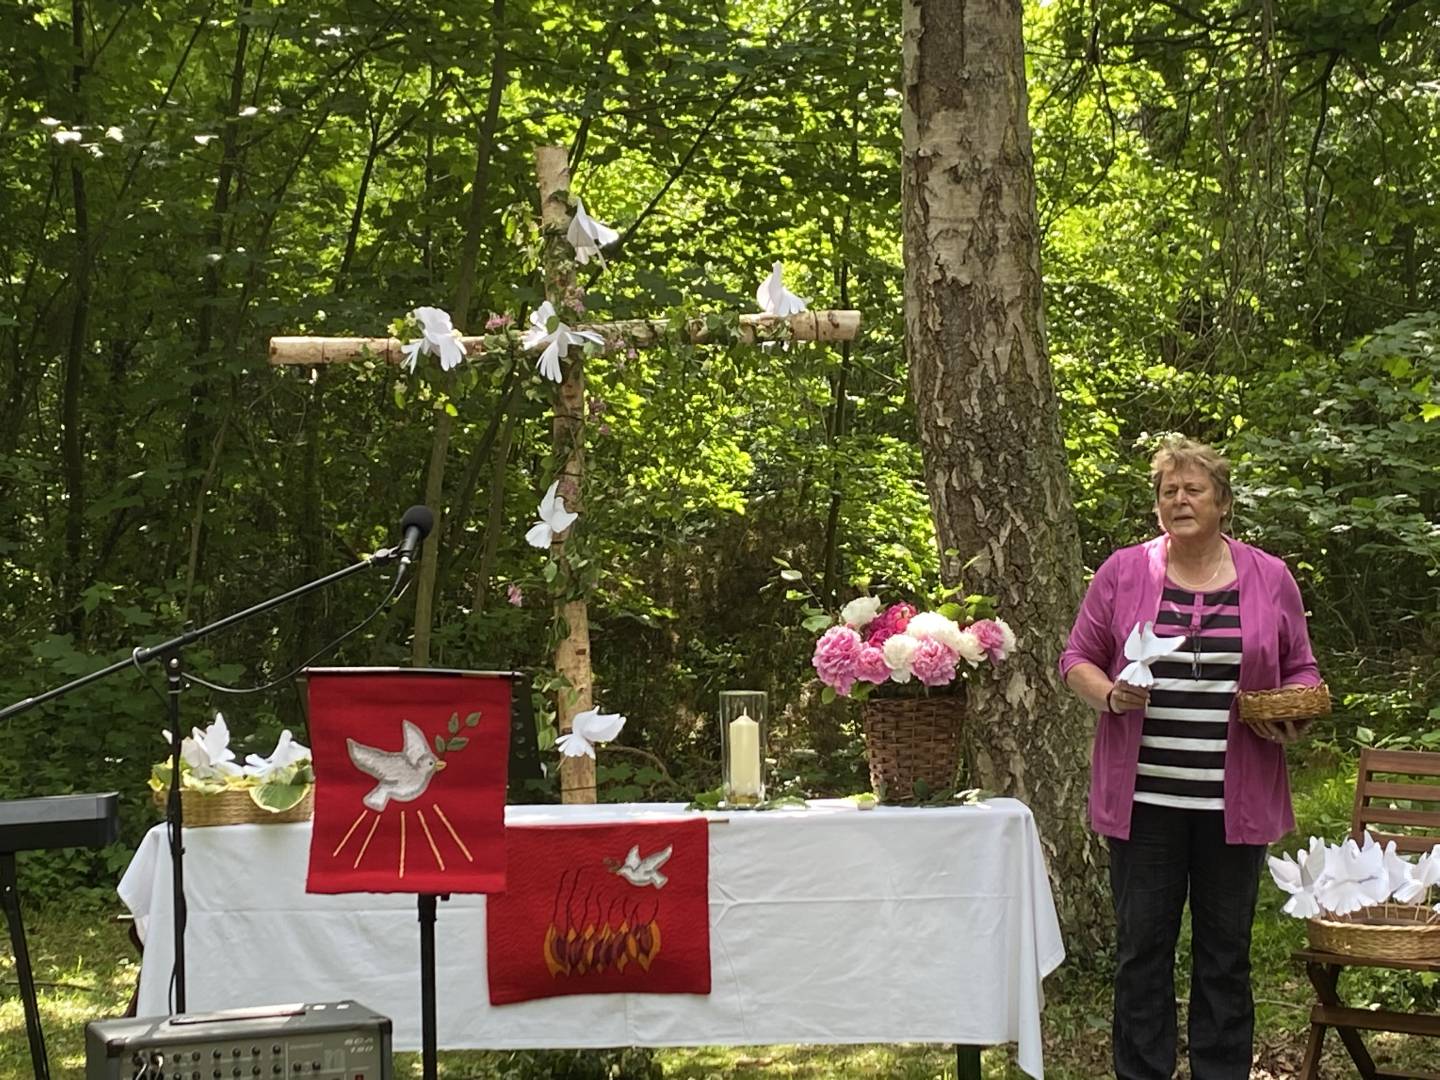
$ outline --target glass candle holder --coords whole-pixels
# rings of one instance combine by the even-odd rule
[[[725,804],[731,806],[753,806],[765,801],[764,761],[767,732],[767,695],[764,691],[738,690],[721,692],[719,703],[719,716],[721,737],[722,789]]]

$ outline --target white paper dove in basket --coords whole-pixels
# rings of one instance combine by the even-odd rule
[[[1312,836],[1308,850],[1267,860],[1274,882],[1290,896],[1282,910],[1298,918],[1346,916],[1393,900],[1406,905],[1420,900],[1432,886],[1440,884],[1440,845],[1413,864],[1398,854],[1393,840],[1382,847],[1367,832],[1361,845],[1352,838],[1339,845],[1328,845]]]
[[[1152,622],[1136,623],[1129,635],[1124,646],[1124,656],[1131,662],[1117,675],[1117,680],[1138,688],[1147,688],[1153,685],[1155,679],[1149,667],[1153,661],[1176,651],[1182,646],[1185,640],[1183,636],[1161,637],[1154,633]]]
[[[607,742],[616,738],[626,722],[626,717],[620,714],[602,714],[595,707],[575,715],[572,721],[572,730],[560,736],[554,743],[565,757],[589,756],[595,758],[594,743]]]

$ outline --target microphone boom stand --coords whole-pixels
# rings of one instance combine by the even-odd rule
[[[352,565],[150,648],[135,648],[131,657],[9,706],[0,711],[1,721],[121,671],[137,667],[157,659],[163,661],[167,683],[167,701],[171,740],[171,772],[166,804],[166,814],[172,870],[172,901],[173,905],[175,1014],[186,1012],[186,993],[184,939],[186,908],[183,885],[183,820],[180,783],[182,736],[179,718],[179,696],[183,688],[181,650],[201,638],[379,564],[401,559],[401,574],[411,560],[396,549],[382,549]]]

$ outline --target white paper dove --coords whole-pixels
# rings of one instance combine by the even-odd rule
[[[1345,915],[1374,904],[1384,903],[1391,894],[1382,848],[1372,841],[1362,849],[1351,837],[1338,848],[1327,852],[1324,874],[1317,881],[1316,896],[1322,908],[1337,915]]]
[[[603,345],[605,339],[597,332],[572,330],[566,323],[558,322],[553,332],[549,328],[550,321],[556,318],[556,312],[550,301],[546,301],[529,314],[531,328],[522,335],[521,344],[527,350],[544,349],[537,363],[537,371],[544,377],[558,383],[562,381],[560,361],[565,358],[570,347],[590,342]]]
[[[1153,686],[1154,679],[1149,666],[1154,660],[1177,651],[1184,643],[1184,636],[1160,637],[1153,632],[1153,623],[1147,621],[1143,623],[1137,622],[1127,638],[1124,649],[1126,659],[1132,661],[1117,675],[1117,680],[1141,688]]]
[[[595,758],[594,743],[607,742],[616,738],[627,720],[622,714],[601,714],[596,707],[574,715],[571,731],[560,736],[555,744],[564,756],[571,757],[587,756]]]
[[[784,317],[807,310],[807,301],[799,297],[786,288],[783,283],[783,264],[778,261],[773,264],[771,273],[757,289],[756,300],[762,312],[771,315]]]
[[[1394,891],[1394,899],[1402,903],[1416,903],[1424,897],[1430,888],[1440,884],[1440,844],[1430,851],[1420,856],[1416,863],[1408,870],[1406,882]]]
[[[250,754],[245,758],[246,763],[242,770],[245,774],[263,779],[282,769],[299,762],[311,760],[311,754],[309,749],[294,739],[290,729],[284,729],[281,734],[273,751],[268,757],[262,757],[256,754]]]
[[[411,313],[422,325],[423,337],[404,345],[401,350],[407,358],[406,366],[410,372],[414,373],[420,354],[429,353],[439,357],[442,369],[447,372],[460,364],[465,358],[465,349],[454,329],[450,315],[442,309],[431,307],[418,307]]]
[[[200,779],[240,775],[241,767],[234,762],[235,754],[229,747],[229,730],[222,713],[216,712],[214,721],[204,729],[192,728],[192,735],[182,740],[181,751],[182,761],[190,766],[192,774]],[[167,729],[162,732],[168,744],[171,739],[171,732]]]
[[[577,198],[573,215],[567,234],[567,239],[575,251],[577,263],[587,264],[591,257],[597,258],[603,268],[605,263],[602,249],[618,240],[619,236],[617,231],[590,217],[585,210],[583,201]]]
[[[652,886],[659,890],[668,882],[668,877],[660,872],[660,868],[673,854],[673,844],[642,858],[639,852],[639,845],[630,848],[623,863],[616,865],[612,862],[613,872],[624,878],[632,884],[641,887]]]
[[[377,784],[361,801],[366,807],[377,812],[383,811],[392,799],[398,802],[412,801],[424,793],[434,775],[445,767],[445,762],[437,758],[422,730],[411,721],[403,721],[403,748],[398,751],[385,751],[359,743],[352,739],[346,739],[349,756],[356,768],[377,780]]]
[[[564,499],[558,493],[558,478],[548,489],[538,508],[539,521],[526,533],[525,540],[532,546],[542,549],[549,547],[555,536],[567,530],[578,517],[578,513],[569,511],[565,507]]]
[[[1319,838],[1311,837],[1308,851],[1299,851],[1294,859],[1287,853],[1282,858],[1268,857],[1268,864],[1273,878],[1278,887],[1291,895],[1283,907],[1284,912],[1298,918],[1309,918],[1319,914],[1321,909],[1316,894],[1317,885],[1324,875],[1326,863],[1326,845]]]

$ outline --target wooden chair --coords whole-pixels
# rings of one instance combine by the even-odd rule
[[[1365,749],[1360,756],[1350,834],[1359,842],[1367,830],[1382,845],[1393,839],[1399,853],[1425,853],[1440,842],[1440,753]],[[1440,1037],[1440,1015],[1346,1007],[1338,993],[1338,980],[1346,967],[1371,967],[1401,970],[1440,972],[1440,961],[1377,960],[1303,948],[1292,955],[1303,962],[1318,999],[1311,1012],[1308,1044],[1300,1076],[1306,1080],[1318,1080],[1320,1056],[1326,1029],[1335,1028],[1363,1080],[1440,1080],[1440,1073],[1397,1073],[1379,1070],[1362,1042],[1359,1031],[1374,1031]]]

